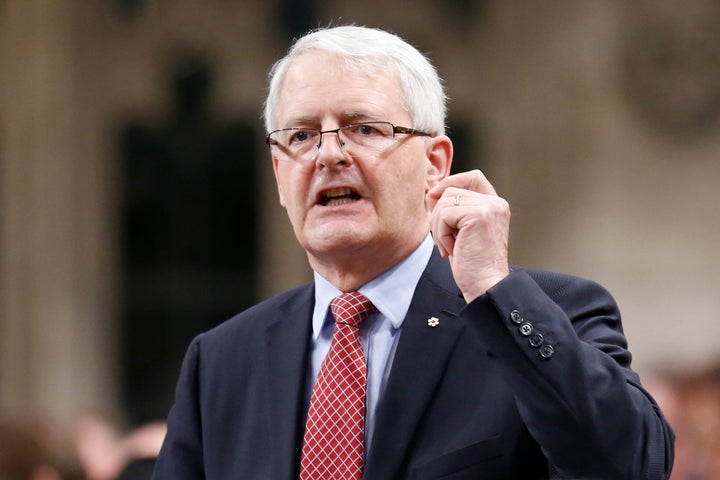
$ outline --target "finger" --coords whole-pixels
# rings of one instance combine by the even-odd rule
[[[444,194],[438,201],[432,213],[431,220],[431,229],[435,243],[443,256],[447,256],[452,255],[459,230],[459,222],[463,215],[468,211],[465,209],[475,203],[471,197],[477,194],[452,187],[445,190]],[[465,200],[466,204],[463,208],[460,203],[463,198],[462,193],[465,192]]]
[[[446,177],[431,189],[427,194],[428,198],[437,201],[448,187],[455,187],[489,195],[498,195],[490,182],[480,170],[471,170],[473,171],[464,172]]]
[[[429,212],[433,213],[437,209],[438,203],[442,201],[443,206],[457,207],[459,205],[463,198],[468,199],[478,194],[476,192],[454,186],[447,186],[445,189],[434,191],[441,194],[436,197],[434,193],[431,197],[429,191],[426,197],[426,206]],[[469,205],[467,199],[464,203],[465,206]]]
[[[441,186],[439,185],[427,192],[426,197],[426,207],[431,213],[435,208],[442,197],[454,198],[458,196],[477,194],[477,192],[455,184],[454,182],[447,182]],[[467,185],[467,182],[457,182]]]
[[[452,255],[454,249],[457,232],[447,221],[446,219],[438,215],[434,223],[432,230],[433,239],[441,255],[445,257]]]
[[[434,191],[435,190],[430,190],[430,191],[426,193],[425,200],[426,207],[427,211],[432,213],[435,209],[440,196],[429,195],[431,194],[429,193]],[[442,195],[442,190],[441,193]]]
[[[497,194],[495,190],[483,173],[479,170],[471,170],[473,171],[464,172],[447,177],[441,181],[427,192],[426,197],[426,204],[428,211],[432,211],[435,207],[438,201],[443,195],[446,189],[453,187],[496,196]]]

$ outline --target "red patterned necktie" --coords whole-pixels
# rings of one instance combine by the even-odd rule
[[[362,475],[364,455],[364,431],[366,376],[366,363],[359,338],[359,325],[374,309],[372,303],[358,291],[340,295],[331,302],[330,308],[336,323],[329,352],[322,364],[312,393],[306,425],[302,455],[300,480],[345,480],[360,479]]]

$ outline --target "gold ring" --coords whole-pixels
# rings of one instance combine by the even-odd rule
[[[460,204],[460,197],[461,196],[457,195],[453,197],[453,205],[455,206],[459,206]]]

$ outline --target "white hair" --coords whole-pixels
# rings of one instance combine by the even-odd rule
[[[415,48],[397,35],[379,29],[350,25],[317,29],[295,41],[286,55],[275,63],[269,74],[270,79],[268,96],[265,103],[264,115],[265,127],[268,132],[279,128],[277,124],[280,93],[285,76],[294,59],[309,51],[323,51],[339,56],[350,66],[381,71],[389,66],[394,67],[399,75],[402,93],[402,104],[413,120],[412,127],[434,135],[441,135],[445,133],[446,104],[447,100],[442,81],[435,68],[426,57]]]

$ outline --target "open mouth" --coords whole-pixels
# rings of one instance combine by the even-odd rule
[[[361,198],[359,194],[349,187],[344,187],[340,188],[335,188],[322,192],[319,203],[324,206],[337,206],[351,203]]]

